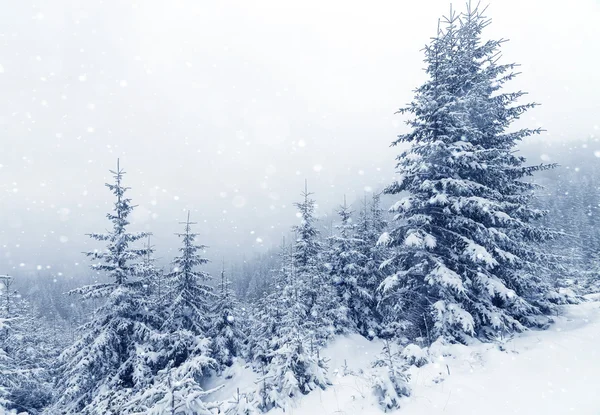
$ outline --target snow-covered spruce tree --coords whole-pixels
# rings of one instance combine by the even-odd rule
[[[536,185],[527,180],[534,172],[553,166],[524,166],[525,160],[515,154],[515,144],[540,130],[528,128],[509,130],[509,125],[536,104],[516,104],[523,92],[502,92],[503,86],[515,76],[515,64],[498,64],[498,55],[502,40],[481,42],[481,32],[490,22],[478,10],[469,8],[467,12],[459,16],[452,14],[445,21],[444,27],[425,49],[428,79],[416,92],[414,100],[399,112],[413,115],[408,123],[412,131],[399,137],[393,144],[409,143],[411,147],[397,156],[399,179],[385,190],[387,194],[408,193],[390,209],[395,213],[395,227],[380,241],[396,250],[386,264],[395,271],[382,284],[383,300],[393,304],[394,319],[409,318],[415,335],[427,336],[429,343],[442,336],[445,340],[466,342],[470,336],[489,337],[500,331],[519,331],[528,326],[543,326],[552,305],[547,300],[548,287],[542,278],[546,258],[538,244],[554,237],[554,233],[533,223],[545,213],[530,206]]]
[[[231,284],[226,275],[223,263],[223,268],[221,272],[221,277],[216,294],[216,300],[212,306],[212,314],[213,322],[209,334],[212,340],[212,355],[219,365],[220,370],[232,365],[234,358],[241,355],[244,347],[243,341],[246,336],[240,328],[242,323],[237,299],[231,288]]]
[[[206,368],[214,366],[215,362],[209,356],[208,342],[203,339],[198,346],[191,350],[191,356],[177,367],[173,367],[173,361],[168,362],[167,366],[157,372],[152,378],[152,384],[131,397],[127,403],[123,405],[121,414],[147,415],[213,415],[211,409],[214,405],[206,403],[204,398],[223,386],[209,390],[205,390],[199,386],[200,378],[206,373]]]
[[[381,207],[381,193],[374,193],[369,207],[370,209],[372,223],[371,224],[371,240],[377,241],[388,225],[388,221],[386,220],[384,211]]]
[[[224,412],[225,415],[257,415],[263,412],[258,408],[258,403],[254,396],[255,395],[244,394],[240,394],[238,390],[238,396],[228,402],[226,402],[227,406]]]
[[[147,242],[144,247],[146,252],[140,263],[136,264],[135,274],[143,281],[143,288],[147,296],[152,309],[163,319],[167,304],[167,298],[166,293],[168,288],[166,282],[166,277],[161,270],[156,265],[156,258],[154,257],[155,247],[150,242],[150,236],[148,236]]]
[[[0,409],[4,409],[9,410],[16,409],[17,405],[12,398],[12,390],[15,384],[21,383],[19,376],[20,372],[14,359],[7,353],[5,343],[7,342],[6,337],[8,336],[7,332],[11,329],[11,319],[4,317],[0,317],[0,336],[2,336],[2,343],[0,347]]]
[[[31,414],[41,413],[42,409],[51,403],[54,393],[53,389],[52,366],[62,350],[58,347],[62,344],[57,338],[61,334],[54,334],[52,328],[47,325],[41,313],[34,308],[28,301],[21,299],[18,304],[17,316],[11,323],[12,327],[7,338],[4,349],[18,366],[20,380],[11,391],[11,397],[17,404],[16,408]]]
[[[331,249],[327,254],[332,281],[339,299],[333,312],[337,332],[358,331],[366,336],[372,328],[372,296],[365,286],[367,277],[366,270],[368,256],[360,248],[365,246],[366,242],[357,236],[357,226],[352,220],[352,210],[348,207],[344,196],[344,204],[340,206],[338,213],[341,221],[336,227],[337,235],[329,237]]]
[[[387,226],[387,222],[385,218],[384,213],[380,206],[380,193],[374,193],[370,204],[365,196],[362,208],[359,212],[357,224],[357,236],[361,243],[358,247],[366,258],[364,269],[365,278],[363,283],[365,288],[371,297],[368,303],[370,309],[371,319],[363,322],[364,328],[363,330],[367,337],[372,338],[377,335],[381,330],[381,311],[378,307],[380,293],[378,289],[385,276],[384,272],[381,268],[381,264],[388,258],[388,249],[385,245],[377,244],[377,242]]]
[[[385,339],[382,352],[373,363],[375,370],[372,380],[374,394],[378,398],[380,405],[385,412],[399,408],[400,400],[401,397],[410,395],[410,389],[408,383],[409,377],[406,372],[407,364],[399,351],[394,349],[394,345],[389,339]]]
[[[278,347],[271,351],[266,375],[259,378],[258,387],[255,398],[258,408],[265,412],[275,407],[279,407],[285,410],[293,406],[297,399],[317,388],[323,389],[330,383],[327,377],[325,362],[319,355],[319,351],[314,342],[313,334],[308,325],[302,320],[305,307],[298,295],[300,282],[297,280],[286,287],[284,295],[289,299],[289,306],[284,310],[277,335],[272,343]]]
[[[60,360],[60,374],[58,378],[58,399],[48,413],[75,414],[121,414],[123,405],[132,393],[146,386],[152,371],[152,356],[148,354],[149,347],[157,335],[156,329],[160,322],[149,307],[143,281],[136,277],[136,267],[146,253],[146,249],[135,249],[131,244],[146,237],[147,233],[131,233],[126,230],[129,224],[128,218],[133,209],[130,199],[125,196],[127,189],[122,183],[124,172],[117,162],[117,171],[111,171],[116,182],[106,185],[115,196],[114,210],[107,215],[113,228],[105,234],[90,234],[92,238],[106,243],[106,249],[86,253],[96,262],[91,266],[93,270],[106,273],[112,281],[83,287],[74,291],[85,300],[103,298],[103,303],[95,312],[90,321],[82,326],[80,338],[62,353]]]
[[[267,364],[263,375],[259,378],[258,387],[253,399],[259,409],[265,412],[275,407],[290,408],[299,397],[317,388],[325,388],[329,383],[326,373],[325,361],[319,356],[319,348],[334,331],[329,315],[333,308],[332,304],[335,300],[335,294],[326,278],[321,261],[322,249],[314,223],[315,201],[309,198],[310,194],[305,189],[303,202],[296,204],[301,214],[302,220],[301,224],[293,228],[296,233],[296,239],[290,256],[291,268],[283,267],[278,291],[282,299],[276,309],[279,317],[271,339],[264,343],[270,347],[264,358]]]
[[[214,290],[208,283],[212,277],[206,272],[195,269],[208,263],[208,259],[201,257],[200,252],[205,250],[208,246],[196,244],[196,239],[199,234],[191,232],[191,226],[196,222],[189,222],[189,211],[187,221],[183,223],[185,227],[184,233],[176,233],[182,239],[183,245],[179,250],[181,254],[173,260],[173,270],[168,275],[173,299],[168,311],[169,315],[164,327],[187,330],[197,335],[205,334],[211,328],[211,319],[210,308],[215,298]]]
[[[152,384],[137,393],[124,408],[127,413],[143,413],[183,415],[210,414],[209,408],[202,398],[213,391],[205,391],[201,386],[202,381],[213,370],[217,368],[217,363],[211,356],[209,332],[211,325],[211,305],[214,300],[214,294],[207,282],[211,277],[208,273],[195,269],[200,265],[209,262],[198,253],[207,247],[196,243],[197,233],[192,233],[189,211],[183,233],[176,233],[183,240],[183,246],[179,249],[180,255],[173,260],[173,271],[168,274],[171,303],[166,310],[166,317],[162,326],[159,339],[152,344],[152,355],[155,362],[155,367],[159,368],[152,377]]]
[[[14,316],[11,312],[11,307],[14,303],[13,292],[13,277],[2,275],[0,278],[0,408],[4,408],[11,410],[17,406],[12,397],[12,390],[15,385],[21,382],[19,378],[20,371],[17,366],[17,362],[11,357],[7,351],[12,328],[11,326]]]
[[[334,311],[336,307],[335,300],[335,294],[329,277],[326,272],[323,246],[319,239],[319,232],[315,225],[316,220],[315,215],[316,201],[309,197],[313,194],[308,192],[306,182],[305,189],[302,194],[303,202],[295,203],[300,215],[301,223],[293,227],[296,237],[293,249],[292,260],[294,271],[293,281],[294,287],[294,295],[302,306],[298,311],[308,334],[313,338],[314,348],[322,345],[336,332]]]
[[[381,207],[381,193],[373,193],[370,204],[367,200],[366,194],[362,206],[359,212],[356,228],[359,235],[371,246],[375,246],[380,237],[388,227],[388,222],[385,216],[385,212]],[[383,249],[377,248],[381,251]]]
[[[259,365],[259,369],[264,376],[266,368],[271,358],[271,351],[277,349],[280,345],[275,343],[279,338],[278,334],[281,323],[281,319],[287,306],[287,300],[283,294],[286,286],[289,284],[292,266],[291,255],[291,247],[286,246],[284,238],[278,255],[280,263],[272,271],[271,285],[268,294],[257,300],[257,303],[252,316],[251,332],[249,337],[248,352],[248,357]]]
[[[12,277],[6,276],[0,276],[0,408],[33,414],[37,413],[50,402],[52,395],[52,386],[49,372],[51,359],[56,358],[58,353],[49,329],[42,322],[40,317],[29,303],[25,300],[12,287]]]

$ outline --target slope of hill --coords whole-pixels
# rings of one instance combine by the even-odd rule
[[[485,414],[490,415],[525,414],[563,415],[570,413],[580,415],[600,415],[599,373],[600,368],[600,295],[588,296],[588,302],[564,307],[562,315],[556,317],[556,323],[544,331],[530,331],[505,340],[500,344],[483,344],[442,346],[433,351],[434,357],[430,357],[431,362],[419,368],[410,368],[412,396],[403,400],[401,409],[393,412],[402,415],[446,414],[453,415]],[[371,362],[381,350],[381,341],[369,341],[357,335],[337,338],[323,353],[329,360],[329,370],[333,385],[325,391],[316,391],[302,398],[286,415],[346,414],[353,415],[379,415],[383,413],[371,391]],[[255,376],[247,369],[238,368],[233,376],[242,391],[253,387]],[[228,399],[235,391],[237,386],[228,386],[227,390],[219,390],[212,399]],[[283,410],[273,410],[272,415],[284,415]]]

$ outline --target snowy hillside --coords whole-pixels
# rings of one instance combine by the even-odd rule
[[[424,15],[410,10],[423,2],[390,2],[382,8],[341,2],[324,15],[321,3],[254,8],[253,1],[212,9],[212,2],[181,1],[155,9],[127,4],[117,10],[104,3],[72,2],[42,10],[28,5],[20,19],[12,10],[0,43],[15,46],[0,63],[5,100],[0,99],[0,233],[0,415],[300,415],[555,414],[600,415],[600,259],[600,143],[597,113],[576,83],[598,102],[595,79],[580,76],[586,62],[556,50],[549,27],[537,34],[531,23],[545,7],[509,7],[502,24],[521,22],[527,34],[510,43],[528,50],[503,46],[513,31],[490,29],[492,8],[470,1],[439,16],[431,0]],[[560,61],[569,71],[542,82],[578,98],[568,103],[553,89],[539,89],[540,78]],[[588,34],[578,19],[572,28],[579,52],[591,50],[597,43],[579,44]],[[395,60],[370,54],[387,50],[381,39],[393,39]],[[548,55],[542,66],[532,66],[530,50]],[[569,128],[551,132],[552,118],[562,119]],[[140,30],[147,16],[152,23],[152,36]],[[576,116],[583,108],[594,117],[579,123]],[[549,101],[551,112],[537,112],[540,101]],[[366,20],[379,26],[367,39]],[[86,28],[93,32],[94,43],[83,41]],[[149,49],[134,47],[146,37]],[[548,136],[561,137],[554,149]],[[130,57],[135,68],[121,66]],[[348,51],[353,61],[340,59]]]
[[[600,295],[588,297],[589,302],[564,307],[562,315],[556,318],[556,323],[547,331],[529,331],[503,343],[503,352],[497,344],[481,344],[469,346],[454,345],[442,352],[451,356],[438,356],[434,361],[420,368],[411,367],[412,396],[403,400],[401,409],[391,412],[404,415],[443,414],[455,415],[482,414],[490,415],[523,414],[557,414],[596,415],[600,413],[600,399],[598,393],[600,366],[600,352],[597,346],[600,339]],[[379,341],[369,341],[358,335],[339,337],[323,351],[329,362],[329,369],[333,385],[325,391],[317,390],[302,398],[297,407],[288,412],[295,415],[336,414],[378,415],[382,413],[372,393],[369,380],[370,364],[376,354],[380,353],[382,345]],[[210,398],[227,400],[227,395],[233,396],[237,386],[242,390],[253,387],[254,375],[238,367],[232,382]],[[274,409],[273,414],[282,415],[283,411]]]

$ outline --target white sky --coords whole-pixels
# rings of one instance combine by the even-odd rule
[[[67,272],[85,272],[82,250],[95,246],[83,234],[107,228],[104,215],[113,199],[103,185],[118,156],[128,173],[129,195],[138,206],[133,228],[152,230],[162,258],[171,259],[178,223],[190,208],[204,242],[212,247],[207,255],[218,263],[220,257],[247,254],[278,242],[281,234],[297,221],[292,203],[297,200],[306,177],[325,215],[347,195],[350,201],[363,196],[365,189],[377,189],[392,181],[395,151],[387,146],[405,127],[393,112],[411,99],[413,89],[423,80],[421,48],[435,32],[438,18],[449,9],[448,1],[299,1],[154,1],[42,0],[1,1],[0,7],[0,273],[33,271],[38,264]],[[492,0],[487,13],[494,19],[485,36],[512,39],[504,48],[505,60],[522,63],[522,74],[513,86],[529,91],[531,99],[544,104],[527,115],[525,121],[548,130],[544,140],[576,139],[598,134],[600,106],[600,4],[599,0],[554,1],[532,0]],[[71,269],[77,261],[81,271]]]

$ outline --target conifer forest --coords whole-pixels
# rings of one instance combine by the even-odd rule
[[[441,0],[381,2],[174,1],[61,0],[37,3],[26,0],[4,5],[0,18],[0,317],[0,415],[297,415],[562,414],[593,415],[600,413],[600,146],[599,1],[580,0],[570,3],[535,0],[450,4]]]

